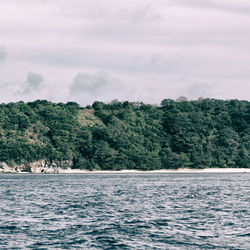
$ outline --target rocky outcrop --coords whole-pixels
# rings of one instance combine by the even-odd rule
[[[5,162],[0,162],[0,173],[17,173],[17,169],[16,171],[15,167],[12,167],[8,166]]]
[[[66,170],[70,170],[73,164],[72,161],[68,160],[64,161],[49,161],[44,159],[35,162],[24,164],[17,165],[15,164],[11,166],[8,165],[4,162],[0,162],[0,173],[58,173],[62,172]]]

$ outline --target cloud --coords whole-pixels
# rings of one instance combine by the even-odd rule
[[[95,73],[77,73],[73,80],[73,82],[70,88],[70,95],[72,96],[76,96],[84,94],[91,95],[95,95],[106,92],[110,90],[114,91],[119,90],[122,85],[121,81],[118,78],[112,77],[106,72],[102,71],[99,71]]]
[[[190,1],[182,0],[176,0],[174,1],[183,5],[190,6],[196,8],[205,8],[217,10],[223,12],[230,12],[236,14],[250,15],[250,4],[243,0],[236,0],[238,1],[232,0],[208,0],[204,1],[196,0],[188,0]]]
[[[88,93],[93,94],[98,92],[106,86],[110,81],[110,77],[107,73],[101,72],[99,72],[95,74],[83,73],[78,73],[74,78],[73,83],[71,86],[70,91],[71,95],[80,95],[83,93]]]
[[[27,76],[27,80],[23,83],[20,89],[17,93],[19,94],[23,94],[23,95],[36,93],[40,90],[42,86],[43,76],[39,74],[31,72],[29,72]]]
[[[147,5],[141,9],[137,10],[136,9],[133,13],[132,11],[132,21],[134,22],[151,21],[157,21],[161,19],[162,18],[160,14],[156,14],[150,5]]]
[[[111,76],[110,74],[104,71],[99,71],[92,73],[80,72],[76,74],[70,87],[70,95],[68,99],[77,101],[82,104],[89,104],[96,100],[103,101],[109,101],[115,99],[120,99],[125,100],[132,96],[132,90],[131,86],[125,86],[119,78]]]
[[[149,4],[146,5],[141,7],[140,8],[131,10],[127,9],[122,9],[118,11],[117,16],[118,17],[121,19],[129,20],[132,23],[136,23],[151,22],[158,21],[162,19],[162,16],[154,10],[154,8]]]
[[[186,93],[187,97],[190,98],[195,99],[201,97],[202,97],[206,98],[211,97],[211,86],[207,85],[209,84],[199,83],[194,83],[187,88]]]
[[[4,62],[6,60],[7,56],[7,52],[5,48],[6,47],[1,47],[0,45],[0,62]]]

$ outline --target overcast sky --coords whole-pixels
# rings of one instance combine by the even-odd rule
[[[148,103],[158,103],[165,98],[175,99],[180,96],[185,96],[192,100],[201,97],[225,99],[241,99],[250,100],[250,1],[242,0],[104,0],[0,0],[0,103],[14,101],[30,101],[38,99],[46,99],[56,102],[76,101],[82,105],[92,104],[95,100],[108,102],[114,99],[134,101],[142,101]]]

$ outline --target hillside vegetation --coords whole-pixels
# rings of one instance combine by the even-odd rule
[[[159,107],[141,103],[112,101],[109,105],[101,102],[94,102],[92,106],[82,107],[72,102],[65,104],[61,103],[57,104],[42,100],[28,103],[20,102],[0,105],[0,162],[5,162],[9,164],[24,164],[43,159],[50,161],[73,160],[72,168],[113,170],[130,169],[150,170],[155,169],[174,169],[182,167],[195,168],[220,167],[250,167],[250,103],[246,101],[232,100],[226,101],[211,99],[204,99],[196,101],[175,101],[165,98]]]

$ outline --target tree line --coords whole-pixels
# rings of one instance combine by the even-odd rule
[[[249,101],[231,100],[201,99],[194,101],[164,99],[159,106],[146,104],[139,102],[120,102],[116,100],[108,104],[101,102],[94,102],[92,106],[80,107],[77,103],[71,102],[65,103],[54,103],[44,100],[39,100],[27,103],[21,102],[4,104],[0,104],[0,161],[11,165],[31,162],[43,159],[50,161],[72,160],[73,164],[72,168],[86,169],[91,170],[95,169],[110,170],[133,169],[143,170],[189,168],[210,168],[217,167],[222,168],[229,167],[250,168],[250,105]]]

